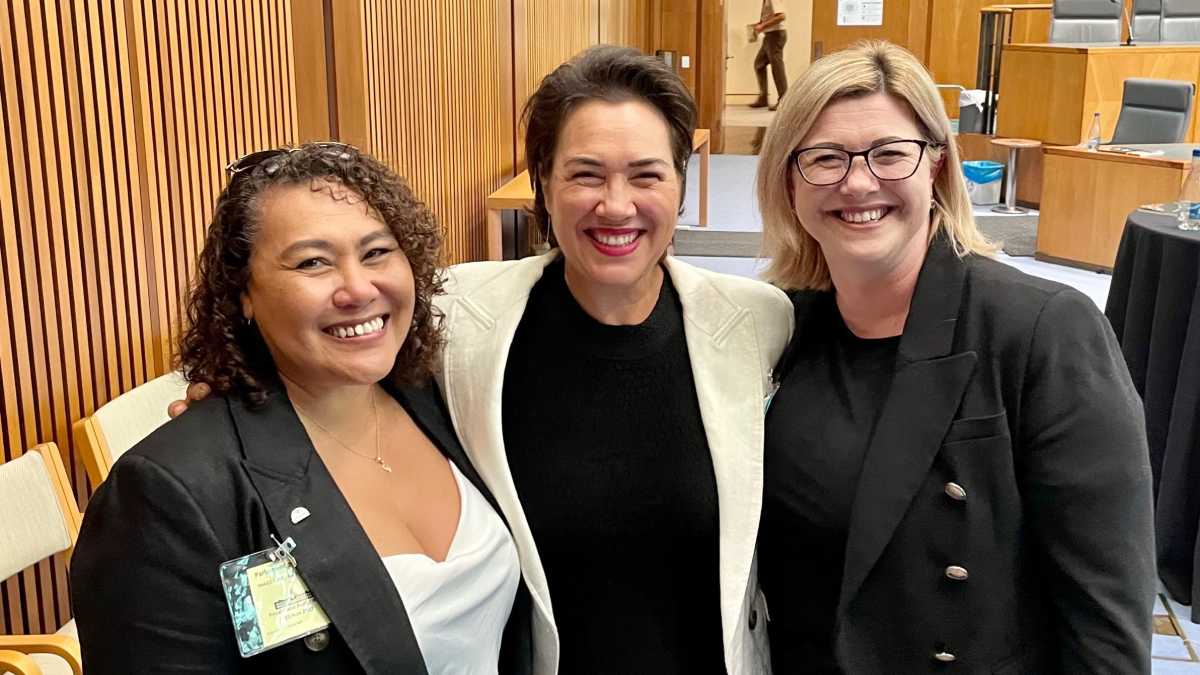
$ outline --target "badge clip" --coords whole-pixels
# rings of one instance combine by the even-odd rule
[[[268,553],[270,560],[275,561],[285,561],[293,568],[297,568],[297,562],[291,552],[296,549],[296,544],[292,537],[288,537],[281,543],[275,535],[271,533],[270,537],[277,547]]]

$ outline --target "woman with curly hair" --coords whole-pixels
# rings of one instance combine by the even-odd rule
[[[214,394],[151,435],[122,457],[89,504],[72,567],[73,603],[89,673],[174,672],[237,673],[519,673],[528,670],[528,611],[513,540],[489,493],[459,445],[437,391],[427,382],[443,339],[431,306],[438,282],[439,231],[429,211],[388,168],[346,145],[323,143],[254,153],[230,165],[231,180],[219,198],[188,305],[189,324],[181,340],[181,367],[190,380],[207,382]]]

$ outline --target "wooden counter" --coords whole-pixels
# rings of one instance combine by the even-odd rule
[[[1038,258],[1056,262],[1064,262],[1091,269],[1111,270],[1128,214],[1144,204],[1175,201],[1191,162],[1182,158],[1189,149],[1179,145],[1166,146],[1140,145],[1130,147],[1165,150],[1165,156],[1145,157],[1091,151],[1078,147],[1045,147],[1044,152],[1043,180],[1036,252]]]
[[[1120,111],[1124,80],[1133,76],[1197,82],[1200,78],[1200,44],[1148,44],[1131,46],[1080,44],[1010,44],[1003,48],[996,136],[1038,139],[1049,145],[1070,146],[1083,142],[1090,128],[1094,112],[1100,111],[1104,139],[1111,138]],[[1200,143],[1200,116],[1194,113],[1187,141]]]

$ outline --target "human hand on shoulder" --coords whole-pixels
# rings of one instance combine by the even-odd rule
[[[211,387],[207,384],[203,382],[193,382],[187,388],[184,400],[174,400],[168,406],[167,410],[168,416],[172,419],[179,416],[189,408],[192,403],[203,400],[211,394]]]

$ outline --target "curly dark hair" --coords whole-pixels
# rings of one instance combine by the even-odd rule
[[[388,378],[395,384],[418,383],[429,377],[445,337],[432,299],[443,291],[439,271],[442,235],[430,210],[416,198],[406,182],[385,165],[350,146],[333,143],[311,143],[297,147],[254,153],[231,165],[232,178],[216,201],[215,211],[198,264],[197,273],[187,301],[187,324],[180,338],[178,364],[188,381],[207,383],[216,394],[239,396],[251,406],[261,406],[279,381],[275,364],[256,326],[243,318],[241,300],[250,278],[249,262],[259,224],[258,199],[271,187],[308,184],[319,190],[320,182],[343,186],[360,196],[392,232],[411,267],[415,285],[415,303],[411,327]]]
[[[571,112],[583,103],[596,100],[614,103],[640,101],[648,104],[660,113],[668,125],[674,168],[681,181],[680,206],[681,214],[685,190],[687,162],[690,156],[697,117],[696,104],[686,86],[674,71],[664,63],[633,48],[598,44],[585,50],[558,67],[544,78],[524,106],[522,120],[525,127],[525,154],[535,198],[531,214],[538,229],[547,228],[550,220],[546,207],[542,181],[550,175],[561,129]],[[556,243],[550,227],[550,244]]]

